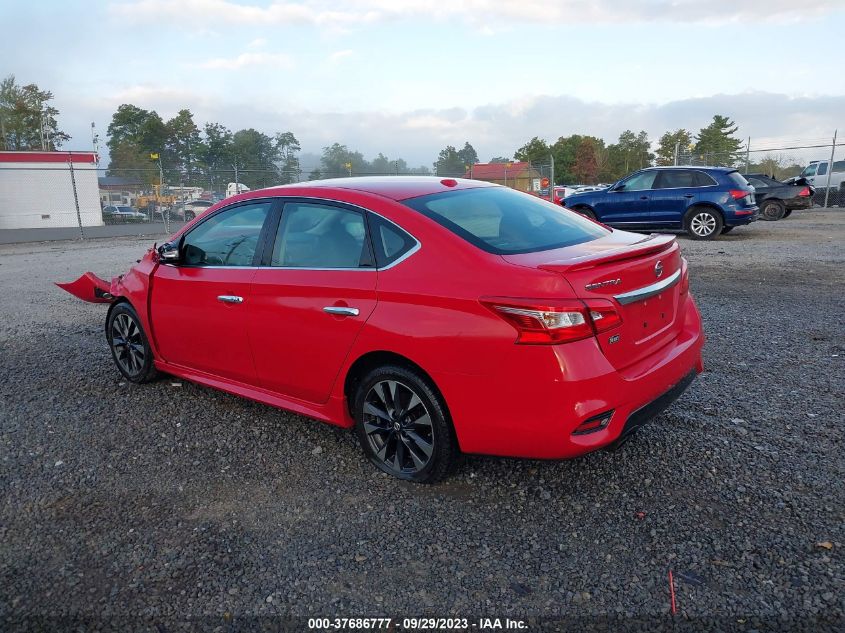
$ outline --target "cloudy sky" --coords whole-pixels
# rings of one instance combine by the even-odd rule
[[[845,73],[841,51],[845,22],[845,0],[270,0],[117,0],[111,3],[79,0],[10,1],[0,8],[4,31],[0,44],[0,72],[54,91],[62,128],[73,136],[69,149],[90,149],[90,122],[95,121],[103,136],[116,106],[126,102],[157,110],[165,119],[187,106],[197,122],[218,121],[233,129],[253,127],[265,132],[294,131],[305,151],[318,152],[325,145],[339,141],[371,157],[380,151],[414,165],[431,163],[442,146],[470,141],[483,159],[511,153],[534,135],[553,140],[562,135],[585,132],[613,141],[624,128],[647,130],[654,140],[667,129],[684,127],[697,131],[717,112],[732,117],[755,148],[829,139],[836,127],[845,136]]]

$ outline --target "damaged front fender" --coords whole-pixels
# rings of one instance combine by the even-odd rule
[[[94,274],[90,272],[86,272],[74,282],[62,283],[55,282],[57,286],[84,301],[94,303],[112,303],[116,298],[112,288],[119,279],[115,279],[110,283],[98,277]]]

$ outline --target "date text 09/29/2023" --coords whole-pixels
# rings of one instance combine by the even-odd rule
[[[414,631],[423,630],[525,630],[529,627],[524,620],[507,618],[490,618],[484,617],[475,619],[465,618],[447,618],[419,617],[395,619],[391,618],[339,618],[309,618],[307,627],[311,630],[360,630],[397,629]]]

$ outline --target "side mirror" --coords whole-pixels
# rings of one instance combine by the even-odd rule
[[[611,191],[616,192],[622,191],[625,189],[626,185],[624,183],[620,183],[615,185],[610,188]]]
[[[180,254],[178,244],[174,244],[169,242],[162,245],[158,248],[159,258],[161,262],[170,263],[177,263],[180,258]]]

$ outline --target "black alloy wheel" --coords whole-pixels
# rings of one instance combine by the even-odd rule
[[[458,459],[457,443],[442,400],[427,380],[413,371],[399,366],[387,366],[373,370],[362,380],[357,389],[354,408],[357,434],[365,453],[372,463],[382,470],[398,478],[423,483],[433,483],[449,473]]]
[[[158,374],[153,363],[153,354],[146,336],[142,328],[136,312],[128,303],[119,303],[110,310],[106,328],[108,341],[114,360],[120,371],[129,381],[136,383],[143,383],[151,380]]]

